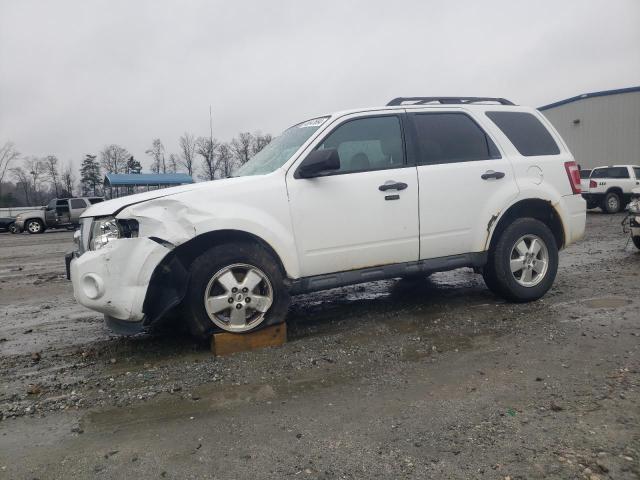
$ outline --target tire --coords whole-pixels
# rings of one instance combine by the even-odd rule
[[[8,231],[12,234],[16,234],[18,233],[18,229],[14,222],[9,226]]]
[[[610,214],[614,214],[619,212],[622,208],[622,200],[619,194],[615,192],[608,192],[605,196],[602,202],[601,207],[604,212]]]
[[[276,258],[258,244],[247,242],[215,246],[195,259],[191,266],[189,283],[182,310],[186,313],[189,330],[194,337],[205,340],[217,331],[227,331],[237,333],[246,333],[266,326],[284,322],[290,302],[290,295],[284,283],[284,275]],[[249,277],[250,270],[253,283],[260,276],[260,281],[251,289],[243,292],[243,281]],[[218,304],[210,303],[210,314],[205,304],[205,295],[218,299]],[[246,325],[240,326],[238,320],[244,314]],[[231,315],[238,315],[233,326]],[[221,307],[226,309],[214,313],[215,309]],[[233,300],[227,308],[224,302]]]
[[[636,247],[636,248],[640,249],[640,236],[633,236],[632,239],[633,242]]]
[[[44,232],[45,228],[44,229],[44,224],[38,219],[31,219],[26,222],[25,223],[25,231],[26,231],[31,234],[40,234]]]
[[[541,221],[531,218],[522,218],[516,220],[504,230],[493,247],[490,251],[487,264],[483,270],[483,277],[488,288],[493,292],[509,301],[516,302],[527,302],[539,299],[550,289],[556,276],[558,265],[558,248],[554,237],[550,229]],[[518,271],[512,272],[512,260],[515,268],[521,264],[524,268]],[[536,248],[535,257],[529,257]]]
[[[596,201],[590,200],[592,201],[588,201],[587,204],[586,208],[589,209],[594,209],[598,207],[598,202]]]

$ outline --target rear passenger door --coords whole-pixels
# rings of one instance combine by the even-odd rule
[[[486,240],[488,222],[517,196],[518,190],[510,163],[500,152],[495,143],[475,118],[462,109],[415,112],[410,114],[417,153],[419,192],[420,241],[420,259],[426,259],[482,251]]]

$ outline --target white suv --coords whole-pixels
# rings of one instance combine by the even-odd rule
[[[583,197],[587,202],[587,209],[599,207],[606,213],[617,213],[622,210],[630,202],[632,194],[632,190],[640,186],[640,166],[630,165],[615,165],[613,166],[598,167],[590,171],[588,179],[583,179],[581,184]]]
[[[153,325],[170,311],[179,311],[194,335],[204,337],[217,330],[245,332],[284,320],[291,295],[387,278],[411,276],[465,267],[475,268],[493,292],[513,302],[537,300],[552,286],[558,266],[558,250],[583,237],[585,226],[585,201],[581,198],[579,171],[568,148],[549,122],[536,109],[517,106],[504,99],[411,97],[394,99],[385,107],[352,110],[314,118],[292,126],[237,171],[234,177],[129,196],[94,205],[83,214],[81,229],[76,236],[78,250],[66,258],[77,302],[104,314],[108,324],[116,331],[131,332]]]

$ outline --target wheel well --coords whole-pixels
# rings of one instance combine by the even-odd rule
[[[623,196],[623,192],[621,188],[619,187],[611,187],[606,191],[605,195],[612,192],[617,194],[621,197]]]
[[[490,248],[494,246],[501,234],[515,219],[528,217],[537,219],[546,224],[551,230],[554,236],[559,249],[563,247],[565,239],[564,236],[564,230],[560,216],[550,202],[542,199],[527,199],[516,203],[508,209],[499,221],[494,231],[491,239]]]
[[[208,232],[200,235],[175,248],[173,252],[180,260],[187,269],[198,256],[213,246],[225,243],[250,242],[258,244],[273,256],[276,260],[284,275],[286,276],[286,271],[279,256],[269,244],[258,236],[243,231],[235,230],[217,230],[219,231]]]
[[[197,257],[213,246],[225,243],[250,242],[259,245],[272,255],[286,278],[286,272],[280,258],[271,246],[261,238],[246,232],[234,230],[219,230],[202,234],[175,248],[156,266],[150,280],[142,310],[145,314],[145,325],[150,325],[155,323],[165,316],[169,311],[181,303],[186,293],[190,274],[190,266]]]

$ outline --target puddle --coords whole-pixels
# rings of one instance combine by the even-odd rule
[[[619,308],[631,304],[632,302],[630,299],[617,297],[605,297],[603,298],[598,298],[585,300],[583,304],[589,308]]]

